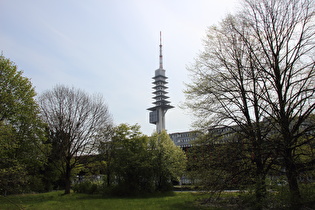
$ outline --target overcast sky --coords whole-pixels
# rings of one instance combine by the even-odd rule
[[[35,89],[38,94],[50,89],[59,84],[79,88],[89,93],[100,93],[109,107],[115,123],[140,124],[142,132],[149,135],[155,130],[155,125],[149,124],[149,113],[146,109],[152,106],[152,79],[154,72],[159,66],[159,35],[162,30],[163,58],[163,64],[168,79],[169,95],[171,103],[175,108],[168,111],[166,115],[166,129],[170,133],[187,131],[191,130],[192,117],[187,110],[183,110],[178,107],[185,99],[183,91],[185,87],[184,82],[189,82],[188,72],[185,67],[192,63],[194,59],[202,48],[202,40],[208,27],[217,23],[229,13],[233,13],[238,5],[238,0],[71,0],[0,0],[0,49],[5,57],[9,58],[24,72],[24,76],[30,78]]]

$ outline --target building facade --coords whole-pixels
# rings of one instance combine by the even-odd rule
[[[170,138],[171,138],[175,145],[180,147],[184,150],[188,149],[188,148],[192,147],[192,142],[197,138],[200,133],[192,131],[186,131],[188,132],[183,132],[173,133],[169,134]]]

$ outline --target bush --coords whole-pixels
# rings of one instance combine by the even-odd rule
[[[291,209],[290,205],[291,205],[290,199],[291,199],[289,187],[288,185],[273,185],[272,190],[268,191],[265,199],[263,199],[261,204],[264,208],[269,209]],[[314,209],[315,205],[315,184],[313,183],[310,183],[306,184],[300,184],[300,188],[302,200],[302,206],[306,209]],[[257,204],[255,200],[255,195],[254,193],[250,191],[244,194],[243,194],[239,197],[242,205],[242,208],[253,208],[257,207]]]
[[[301,184],[300,187],[301,191],[301,195],[303,199],[303,202],[305,205],[310,207],[313,208],[315,207],[315,183],[310,183],[306,184]]]
[[[77,193],[95,194],[100,193],[101,193],[102,189],[102,183],[98,182],[84,181],[83,182],[77,183],[73,185],[73,191]]]

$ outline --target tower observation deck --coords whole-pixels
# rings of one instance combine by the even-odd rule
[[[165,115],[168,109],[174,108],[174,107],[170,105],[170,101],[167,101],[168,98],[166,90],[168,87],[166,86],[167,82],[167,78],[165,75],[165,71],[163,68],[162,44],[161,39],[161,31],[160,33],[160,46],[159,44],[160,49],[159,64],[159,69],[155,70],[155,76],[151,79],[155,80],[152,82],[154,86],[153,87],[154,103],[153,101],[154,106],[147,109],[150,111],[149,116],[149,120],[151,124],[155,124],[156,126],[156,132],[160,133],[163,130],[165,130]]]

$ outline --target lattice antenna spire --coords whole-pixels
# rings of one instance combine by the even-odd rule
[[[162,47],[162,34],[160,30],[160,46],[159,44],[160,49],[159,62],[159,69],[163,69],[163,62]]]

